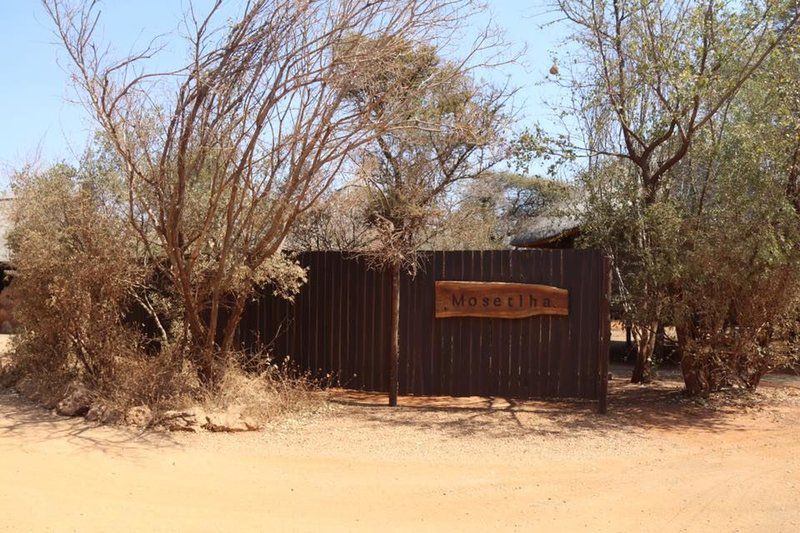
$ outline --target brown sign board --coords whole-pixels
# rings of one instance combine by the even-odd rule
[[[544,285],[517,283],[461,281],[435,281],[435,318],[460,317],[480,317],[514,319],[545,315],[568,316],[568,290]]]

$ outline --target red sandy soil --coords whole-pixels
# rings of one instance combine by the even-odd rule
[[[683,399],[675,380],[648,387],[631,386],[619,378],[612,380],[610,414],[597,416],[591,403],[509,402],[501,399],[402,398],[400,408],[388,409],[382,395],[334,391],[324,412],[276,423],[262,432],[236,435],[135,433],[57,417],[8,393],[0,393],[0,531],[257,531],[261,530],[466,531],[800,531],[800,380],[786,376],[767,383],[757,400],[729,398],[701,406]]]

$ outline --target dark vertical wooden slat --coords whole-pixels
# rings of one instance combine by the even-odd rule
[[[333,375],[337,385],[341,386],[342,375],[338,363],[337,347],[339,323],[339,303],[336,297],[336,289],[339,271],[337,257],[333,252],[325,252],[325,259],[327,267],[325,277],[328,289],[326,303],[328,310],[327,322],[328,329],[326,333],[325,340],[327,344],[325,358],[328,364],[329,372]]]
[[[375,378],[377,363],[377,348],[375,343],[376,331],[376,316],[378,312],[376,295],[377,291],[377,284],[375,280],[375,272],[371,269],[367,269],[365,277],[366,281],[365,285],[369,288],[369,295],[367,301],[366,327],[365,332],[367,343],[367,366],[365,370],[366,389],[371,390],[376,390],[376,385]]]
[[[430,349],[428,355],[428,361],[426,365],[428,377],[423,394],[433,394],[438,387],[439,365],[439,324],[441,320],[435,318],[431,318],[431,328]],[[442,252],[433,252],[431,255],[431,273],[434,283],[441,278],[441,270]]]
[[[436,319],[433,328],[433,333],[431,337],[431,353],[430,378],[429,387],[425,394],[434,395],[442,393],[442,385],[441,381],[442,373],[442,355],[440,347],[441,335],[441,329],[442,319]],[[443,270],[444,252],[434,252],[433,256],[434,260],[433,268],[434,278],[435,281],[444,279]]]
[[[568,316],[559,319],[559,381],[558,397],[576,397],[578,389],[577,380],[579,366],[576,353],[572,348],[571,335],[575,319],[574,309],[571,309]],[[571,250],[559,250],[560,279],[559,286],[570,290],[569,302],[571,306],[578,295],[570,281],[572,276],[571,265],[575,261],[570,261]]]
[[[433,342],[435,324],[434,309],[435,252],[427,252],[426,257],[424,275],[417,287],[422,301],[420,318],[421,326],[420,344],[418,353],[417,382],[414,394],[424,394],[433,381],[431,372],[432,366],[431,362],[434,356]]]
[[[315,325],[317,332],[317,354],[316,367],[321,377],[326,376],[329,370],[327,366],[327,349],[326,342],[328,331],[327,325],[330,306],[325,304],[328,300],[328,264],[326,252],[319,252],[319,261],[317,265],[317,273],[319,285],[319,289],[317,292],[316,303],[319,310],[317,312],[317,321]]]
[[[402,271],[400,278],[400,313],[399,336],[399,356],[398,383],[399,395],[405,395],[408,393],[406,389],[407,385],[409,344],[411,340],[410,327],[410,323],[413,319],[410,312],[410,303],[411,295],[409,290],[410,276],[407,272]]]
[[[453,352],[453,344],[454,336],[453,331],[459,319],[455,318],[439,319],[440,334],[439,339],[440,370],[439,389],[438,395],[453,395],[452,387],[453,383],[453,368],[452,364]],[[453,280],[457,279],[457,273],[454,268],[457,263],[457,256],[452,252],[444,252],[442,263],[442,279],[447,280]]]
[[[544,319],[544,325],[545,351],[544,356],[546,359],[546,378],[543,390],[543,396],[548,398],[555,397],[557,393],[557,354],[555,348],[555,330],[556,326],[554,317],[546,316]],[[552,250],[547,250],[542,252],[543,256],[544,272],[544,280],[547,285],[555,285],[555,259]]]
[[[497,395],[504,396],[508,396],[508,386],[510,377],[509,372],[509,333],[513,320],[497,319],[496,324],[497,338],[493,340],[493,355],[497,362]],[[497,259],[495,264],[498,269],[495,273],[493,280],[504,282],[508,281],[509,260],[510,250],[500,250],[497,254]]]
[[[600,266],[599,270],[601,278],[600,283],[601,289],[600,293],[599,312],[599,339],[600,348],[598,352],[599,359],[598,364],[599,372],[598,381],[598,412],[604,415],[607,411],[608,377],[608,371],[610,344],[610,308],[611,286],[610,261],[607,257],[603,257],[600,261]]]
[[[588,322],[591,318],[591,311],[593,294],[590,286],[580,292],[580,307],[578,311],[580,322],[580,333],[578,341],[578,348],[580,352],[581,398],[590,398],[594,396],[595,377],[591,371],[594,352],[590,351],[591,343],[588,338],[591,334],[592,329]],[[580,270],[580,279],[592,284],[592,265],[596,260],[594,254],[581,250],[577,260]]]
[[[298,354],[300,362],[298,369],[307,369],[311,367],[311,319],[312,311],[310,303],[310,298],[312,293],[309,286],[310,280],[311,260],[309,254],[301,254],[298,258],[298,262],[306,269],[307,275],[306,282],[299,292],[295,297],[297,299],[302,299],[301,307],[303,311],[302,323],[303,339],[301,346],[302,353]]]
[[[573,250],[565,251],[565,287],[569,292],[569,299],[570,313],[567,318],[568,330],[568,344],[567,349],[569,365],[566,369],[562,369],[562,378],[567,378],[562,383],[561,389],[567,391],[573,397],[582,397],[582,384],[581,380],[582,366],[582,355],[580,349],[580,345],[582,326],[581,322],[582,312],[582,302],[583,296],[579,286],[581,270],[580,254]]]
[[[469,381],[469,396],[481,395],[485,381],[482,371],[481,335],[482,331],[482,318],[471,317],[466,319],[469,341],[468,347],[470,360]],[[480,280],[481,264],[482,256],[480,251],[471,251],[468,270],[469,280]]]
[[[480,385],[476,395],[485,396],[492,395],[494,378],[492,374],[492,349],[491,342],[492,324],[491,320],[479,318],[479,344],[478,348],[479,352]],[[481,251],[479,255],[479,270],[473,273],[473,279],[480,281],[487,281],[491,279],[491,252]]]
[[[367,366],[368,356],[366,332],[367,332],[367,302],[369,287],[366,281],[364,261],[359,259],[357,265],[357,283],[360,288],[360,296],[357,306],[358,312],[356,318],[357,324],[357,345],[356,349],[358,354],[358,372],[357,385],[359,389],[366,389],[366,383],[365,374]]]
[[[502,328],[503,320],[494,318],[489,319],[491,325],[489,342],[490,348],[490,375],[491,377],[488,395],[493,396],[497,396],[500,392],[502,348]],[[489,281],[498,280],[502,280],[502,255],[498,251],[489,255]]]
[[[587,261],[589,266],[585,296],[588,302],[589,312],[584,318],[586,326],[586,348],[589,364],[588,372],[592,381],[589,393],[586,398],[596,399],[598,392],[597,379],[599,368],[597,355],[600,348],[600,336],[596,332],[599,327],[600,314],[599,303],[599,293],[601,289],[600,278],[600,271],[602,267],[599,253],[590,252],[590,256]]]
[[[351,306],[349,300],[353,297],[352,288],[349,281],[349,273],[351,260],[344,254],[339,254],[338,259],[340,264],[339,279],[339,285],[337,289],[337,296],[339,312],[339,321],[340,327],[338,343],[338,359],[344,387],[352,388],[353,376],[353,372],[352,355],[348,348],[350,336],[350,322]]]
[[[509,396],[514,398],[519,397],[521,386],[521,378],[520,374],[522,353],[522,345],[523,329],[529,319],[518,319],[511,321],[509,328],[509,382],[507,387]],[[525,278],[520,259],[520,252],[511,250],[509,253],[509,281],[518,282],[525,282]],[[513,302],[513,305],[519,305],[519,302]]]
[[[310,371],[315,370],[317,348],[318,330],[317,322],[318,314],[318,295],[319,281],[317,275],[320,269],[318,267],[319,254],[315,252],[307,252],[303,254],[308,265],[307,284],[300,290],[306,293],[307,320],[306,324],[308,337],[307,342],[307,367],[303,370]]]
[[[409,394],[419,394],[422,369],[423,353],[427,344],[427,332],[433,319],[432,310],[428,311],[427,300],[430,264],[429,253],[422,253],[419,268],[413,283],[409,284],[409,289],[413,296],[413,301],[410,314],[415,315],[413,323],[411,351],[409,355]]]
[[[389,376],[386,370],[386,360],[388,356],[388,332],[390,323],[389,310],[390,301],[387,295],[387,290],[389,283],[389,276],[386,275],[386,271],[382,269],[376,272],[376,277],[378,281],[377,294],[377,306],[376,313],[378,317],[376,332],[376,373],[375,378],[377,391],[385,392],[388,391],[387,381]]]
[[[468,345],[465,338],[468,322],[464,317],[453,320],[452,338],[451,367],[452,379],[451,394],[455,396],[465,396],[468,391],[469,358]],[[454,273],[454,279],[462,280],[468,279],[465,264],[468,252],[464,251],[452,251],[453,261],[452,270]]]

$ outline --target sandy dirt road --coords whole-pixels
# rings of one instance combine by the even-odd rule
[[[336,392],[329,411],[302,420],[286,421],[258,434],[220,435],[136,434],[117,429],[94,427],[83,421],[56,417],[7,393],[0,394],[0,531],[408,531],[800,531],[800,384],[794,379],[764,388],[768,400],[754,407],[698,407],[679,400],[675,383],[642,390],[614,379],[610,416],[595,416],[591,404],[512,403],[482,399],[406,398],[402,407],[390,412],[380,396]]]

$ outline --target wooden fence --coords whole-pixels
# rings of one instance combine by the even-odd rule
[[[423,257],[422,267],[413,279],[405,274],[401,280],[400,361],[399,385],[401,395],[500,396],[518,398],[580,398],[600,400],[602,412],[606,395],[609,336],[609,263],[599,252],[591,250],[505,250],[481,251],[428,252]],[[299,255],[300,263],[308,268],[308,281],[292,304],[267,294],[251,304],[244,314],[239,337],[242,346],[252,349],[268,345],[274,357],[288,357],[296,366],[317,376],[330,376],[334,383],[350,388],[377,391],[387,391],[387,354],[389,347],[390,280],[387,273],[368,269],[363,261],[338,252],[310,252]],[[535,316],[521,319],[483,318],[434,318],[434,282],[441,280],[516,282],[544,284],[569,290],[569,316]]]

